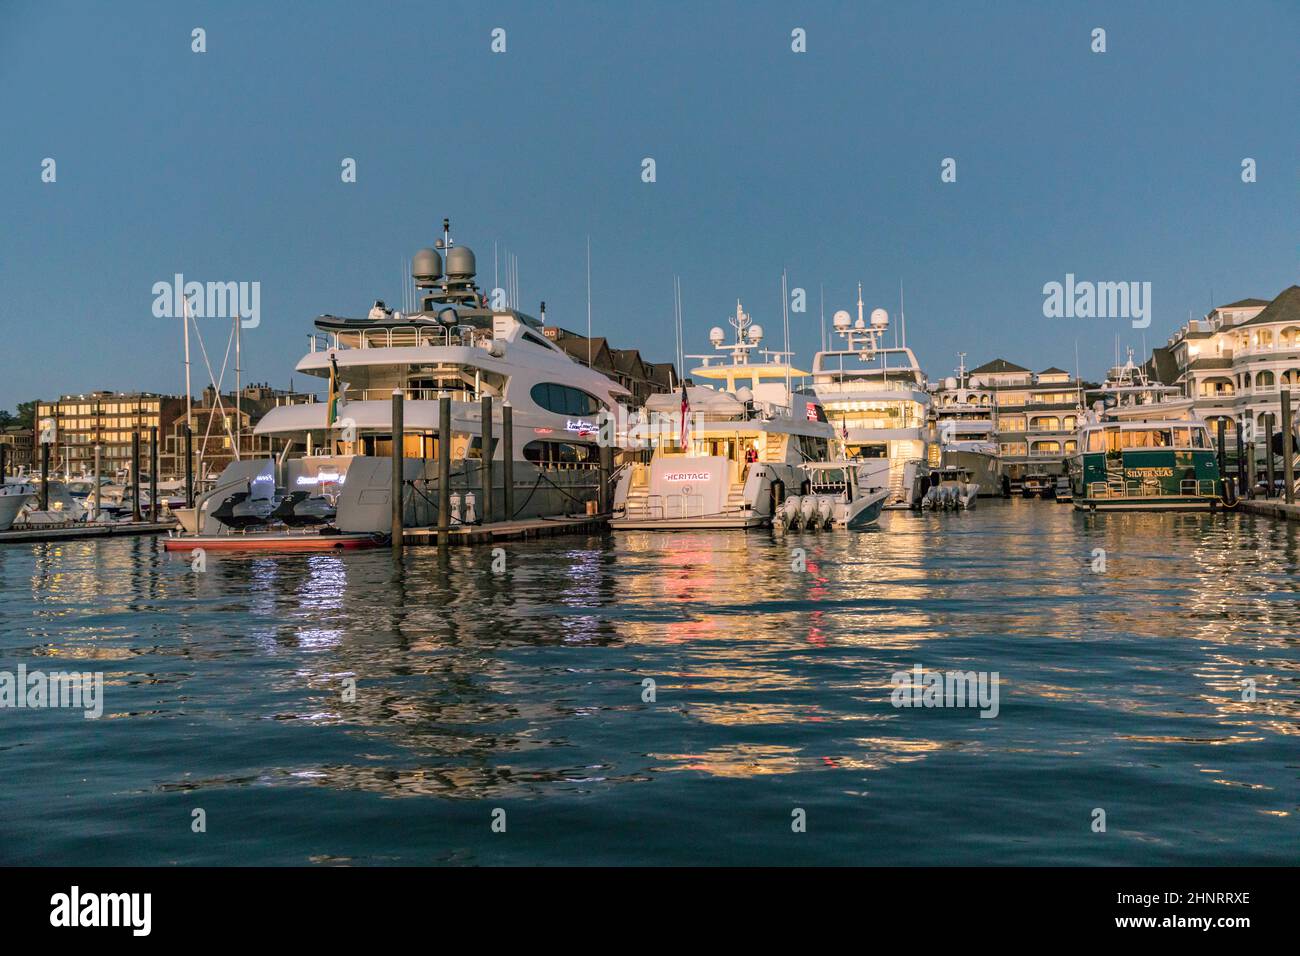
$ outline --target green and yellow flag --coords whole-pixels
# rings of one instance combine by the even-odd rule
[[[326,428],[332,428],[337,419],[339,394],[337,390],[338,376],[338,371],[335,353],[330,352],[330,369]]]

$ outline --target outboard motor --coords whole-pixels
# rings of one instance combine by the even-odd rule
[[[449,495],[450,513],[450,525],[454,526],[462,524],[461,515],[461,495],[458,493],[453,493]]]
[[[831,496],[825,495],[817,496],[817,519],[819,526],[825,528],[830,527],[834,516],[834,501]]]
[[[469,524],[473,524],[477,523],[476,507],[476,495],[472,492],[467,492],[464,499],[465,505],[464,523]]]
[[[811,529],[816,527],[817,500],[813,495],[805,495],[801,498],[800,505],[800,513],[801,521],[805,529]]]
[[[785,485],[782,479],[776,478],[769,485],[769,514],[775,516],[782,505],[785,501]]]
[[[797,530],[801,524],[801,508],[802,500],[800,496],[796,495],[792,495],[784,501],[781,509],[785,522],[791,530]]]

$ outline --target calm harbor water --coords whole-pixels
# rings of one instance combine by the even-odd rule
[[[274,557],[211,556],[203,573],[150,538],[0,547],[0,669],[103,671],[105,715],[93,721],[72,710],[0,710],[0,862],[38,864],[1295,864],[1300,846],[1300,615],[1296,527],[1242,515],[1081,515],[1054,503],[984,501],[970,514],[887,514],[874,532],[773,537],[770,533],[621,533],[510,544],[504,573],[494,575],[490,550],[409,550],[400,578],[387,551]],[[890,675],[914,667],[1000,673],[1000,713],[990,720],[971,709],[899,709],[890,705]],[[792,572],[793,547],[806,548],[807,572]],[[807,833],[791,832],[793,809],[806,811]],[[1093,808],[1106,810],[1106,833],[1092,832]],[[191,832],[194,809],[206,812],[206,833]],[[505,810],[506,833],[492,832],[493,809]],[[1257,701],[1242,701],[1244,679],[1256,681]],[[1106,550],[1106,572],[1092,571],[1096,548]],[[655,681],[655,701],[643,701],[643,679]],[[356,679],[356,702],[343,700],[348,678]]]

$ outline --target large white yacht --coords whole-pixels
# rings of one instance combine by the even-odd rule
[[[439,398],[451,397],[453,490],[481,491],[479,462],[483,459],[481,397],[492,397],[492,461],[502,461],[502,404],[509,403],[512,419],[514,514],[504,515],[504,473],[499,464],[493,468],[492,513],[497,520],[580,513],[598,496],[598,418],[631,394],[617,382],[577,362],[543,335],[543,322],[513,308],[495,307],[475,284],[475,256],[468,246],[452,244],[449,225],[444,219],[444,235],[435,248],[420,249],[411,261],[419,310],[405,315],[377,301],[366,318],[318,317],[309,350],[295,366],[298,372],[330,379],[329,402],[275,407],[255,426],[255,434],[284,437],[294,441],[284,487],[310,489],[343,483],[359,456],[392,456],[392,397],[395,389],[404,393],[404,455],[422,475],[432,475],[439,450]]]
[[[689,373],[695,385],[683,386],[683,392],[651,396],[645,408],[652,418],[668,425],[654,430],[657,437],[649,462],[631,462],[622,472],[616,490],[611,528],[654,530],[757,527],[770,522],[785,495],[798,494],[813,481],[801,467],[808,462],[827,462],[835,435],[814,395],[793,390],[791,380],[808,375],[790,365],[790,353],[759,349],[764,333],[737,301],[736,314],[728,320],[736,336],[730,344],[723,329],[715,326],[709,334],[716,353],[687,356],[703,362]]]
[[[835,312],[833,319],[834,332],[844,340],[841,348],[818,352],[813,365],[813,391],[841,440],[850,459],[886,459],[890,462],[888,508],[919,507],[931,466],[938,466],[939,447],[932,433],[931,400],[925,375],[909,347],[886,347],[882,339],[889,325],[889,314],[883,309],[872,310],[869,321],[864,317],[861,287],[859,283],[856,322],[845,309]]]

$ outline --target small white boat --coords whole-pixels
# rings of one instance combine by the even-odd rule
[[[0,531],[8,530],[27,501],[36,494],[36,487],[23,479],[5,478],[0,485]]]
[[[859,530],[875,524],[889,497],[889,463],[886,459],[873,461],[809,462],[799,466],[805,477],[799,494],[788,497],[777,508],[773,516],[773,527],[779,531],[792,530],[824,530],[838,528]]]
[[[980,485],[971,480],[971,474],[969,470],[952,466],[948,466],[931,472],[931,480],[938,480],[927,491],[922,501],[922,510],[966,510],[974,507],[978,497]]]

